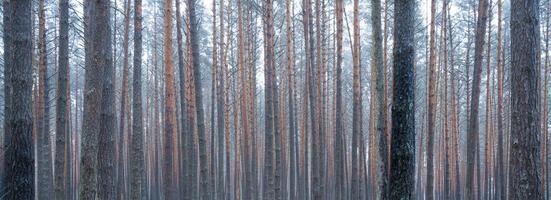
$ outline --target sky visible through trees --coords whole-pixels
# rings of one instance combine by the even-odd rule
[[[269,200],[444,199],[496,199],[551,199],[549,144],[550,116],[549,44],[551,12],[551,0],[198,0],[2,0],[0,31],[0,142],[0,199],[17,200],[33,199],[194,200],[265,199]]]

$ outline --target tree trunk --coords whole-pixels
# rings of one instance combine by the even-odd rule
[[[467,135],[467,161],[466,184],[466,199],[475,199],[474,174],[474,170],[475,162],[481,162],[476,160],[479,157],[477,156],[479,147],[477,144],[479,140],[478,133],[479,135],[479,126],[478,113],[481,77],[483,53],[484,39],[486,32],[488,4],[488,0],[479,0],[478,11],[478,17],[475,35],[475,44],[473,77],[471,97],[468,128]],[[478,164],[476,169],[480,169]],[[477,177],[480,177],[479,172]],[[477,184],[479,188],[481,186]]]
[[[273,23],[273,2],[270,0],[264,1],[264,35],[265,39],[264,48],[265,51],[264,56],[265,70],[264,68],[265,76],[265,140],[264,173],[263,186],[264,193],[263,195],[264,199],[275,199],[276,187],[274,177],[274,140],[277,136],[276,117],[278,111],[274,105],[279,101],[275,100],[278,96],[274,95],[276,82],[275,77],[274,54],[274,43],[273,38],[274,32]]]
[[[374,108],[375,110],[372,117],[375,121],[376,136],[378,137],[378,151],[380,160],[378,162],[379,186],[380,190],[379,199],[388,199],[388,156],[388,143],[386,133],[386,122],[385,101],[386,97],[385,90],[385,83],[386,77],[384,76],[386,68],[383,64],[383,58],[381,20],[381,0],[371,0],[371,5],[372,38],[372,45],[371,65],[372,71],[371,76],[375,84],[375,99],[371,99],[374,101]]]
[[[540,76],[540,48],[539,25],[539,0],[531,0],[525,1],[513,0],[511,4],[511,100],[511,158],[510,162],[511,168],[511,173],[509,189],[509,194],[511,199],[543,199],[543,194],[542,179],[540,175],[540,135],[541,129],[540,122],[541,118],[540,95],[541,95],[539,78]]]
[[[5,100],[4,104],[5,118],[4,131],[5,135],[4,146],[5,149],[3,162],[5,166],[2,181],[4,185],[5,196],[3,198],[12,200],[21,199],[35,199],[34,186],[34,164],[32,130],[33,125],[32,116],[32,25],[31,21],[32,11],[32,4],[31,0],[20,0],[18,1],[3,1],[4,41],[4,66]]]
[[[436,95],[437,91],[435,87],[437,82],[436,78],[436,34],[435,30],[436,8],[436,0],[431,0],[431,12],[430,33],[429,62],[428,93],[428,113],[427,118],[428,122],[427,143],[427,176],[426,180],[427,184],[425,190],[427,200],[434,200],[434,191],[433,187],[434,181],[434,152],[433,148],[434,144],[434,138],[436,126],[435,124],[436,101]]]
[[[292,2],[290,0],[286,0],[285,4],[286,8],[285,16],[286,20],[286,53],[288,88],[289,88],[288,95],[288,116],[289,130],[288,134],[289,158],[290,158],[289,165],[289,199],[296,199],[296,184],[297,170],[296,159],[295,155],[297,150],[296,149],[296,144],[297,130],[295,122],[295,112],[294,114],[295,104],[294,97],[295,93],[294,88],[295,90],[294,78],[295,74],[294,39],[294,27],[292,19],[293,11],[291,10],[291,6]]]
[[[112,78],[111,74],[112,60],[111,48],[110,6],[109,0],[103,0],[101,1],[85,1],[84,6],[84,13],[85,29],[84,34],[85,38],[85,83],[83,120],[82,131],[82,151],[80,168],[80,193],[79,197],[85,199],[92,199],[98,196],[110,195],[109,189],[112,185],[106,182],[102,182],[103,178],[111,178],[105,164],[109,162],[110,157],[103,157],[101,164],[98,162],[99,144],[100,137],[102,141],[101,145],[110,145],[111,139],[110,132],[112,128],[105,124],[100,123],[106,120],[110,117],[108,111],[108,104],[113,104],[107,98],[103,99],[103,94],[109,94],[109,86],[104,89],[104,82],[108,81]],[[101,152],[106,156],[110,147],[104,146]],[[101,179],[98,174],[100,170],[107,174],[101,174]],[[104,187],[100,187],[97,183],[105,184]],[[104,73],[107,67],[110,72]],[[99,194],[99,188],[103,191]]]
[[[343,122],[342,115],[343,117],[342,92],[342,65],[343,59],[342,55],[343,35],[343,18],[344,6],[343,0],[336,0],[336,26],[337,31],[336,38],[336,61],[336,93],[335,108],[336,112],[335,117],[335,139],[334,143],[335,155],[335,166],[336,171],[335,176],[336,176],[336,180],[335,184],[337,188],[335,194],[336,199],[339,200],[346,199],[345,174],[346,158],[345,139]]]
[[[49,114],[49,93],[48,72],[47,51],[45,21],[45,4],[44,0],[38,2],[39,6],[38,10],[39,24],[38,38],[39,60],[38,66],[39,70],[38,76],[39,81],[38,85],[39,89],[38,96],[38,109],[37,114],[38,132],[36,133],[37,137],[37,146],[38,150],[37,152],[38,164],[37,162],[38,175],[37,179],[38,199],[50,199],[53,197],[52,188],[53,181],[52,172],[52,161],[50,137]]]
[[[394,61],[393,74],[392,117],[391,158],[389,185],[392,186],[389,193],[389,199],[412,199],[414,190],[415,158],[415,136],[414,95],[414,66],[415,52],[413,43],[414,39],[415,2],[411,1],[395,1],[394,47],[393,52]]]
[[[59,25],[60,23],[59,38],[59,48],[58,52],[59,60],[56,105],[56,136],[55,175],[55,199],[66,199],[68,183],[66,177],[69,176],[68,170],[69,156],[68,145],[71,144],[68,133],[69,125],[67,117],[69,109],[68,99],[69,84],[68,86],[69,72],[68,41],[69,13],[69,5],[68,0],[64,0],[59,3],[60,12]]]
[[[206,138],[202,97],[201,74],[201,65],[199,51],[199,39],[197,36],[200,25],[198,20],[196,18],[196,0],[188,0],[187,2],[189,25],[189,31],[188,36],[190,44],[189,49],[191,56],[190,63],[193,68],[193,72],[192,87],[195,91],[194,99],[195,105],[197,133],[199,141],[199,152],[200,180],[201,190],[200,188],[201,199],[210,199],[210,192],[208,192],[208,180],[207,163]]]
[[[124,28],[123,49],[123,65],[121,93],[120,112],[119,132],[118,157],[119,163],[117,175],[118,175],[117,190],[117,199],[120,200],[125,199],[125,189],[124,185],[126,185],[125,175],[125,164],[124,160],[125,148],[124,141],[126,137],[129,124],[127,126],[126,124],[128,116],[127,117],[128,95],[128,86],[129,56],[128,52],[129,40],[129,34],[130,10],[130,0],[126,0],[125,3]],[[125,129],[125,125],[128,127]]]
[[[163,176],[163,193],[164,199],[172,199],[176,198],[176,189],[174,186],[174,181],[173,150],[175,143],[175,138],[177,130],[176,125],[176,106],[175,87],[174,83],[175,81],[172,57],[172,5],[172,0],[165,0],[164,9],[164,55],[165,77],[165,107],[164,138],[163,143],[164,147]]]
[[[142,4],[141,0],[134,0],[134,56],[133,65],[134,69],[133,74],[133,105],[132,112],[133,116],[132,131],[133,131],[131,145],[131,150],[132,152],[130,164],[132,168],[131,177],[131,191],[130,189],[131,199],[145,199],[146,195],[145,186],[145,166],[144,142],[142,111],[142,55]]]
[[[360,199],[360,175],[359,158],[359,154],[362,150],[357,147],[359,147],[358,142],[364,142],[360,140],[362,132],[362,116],[361,112],[362,108],[362,103],[361,82],[360,78],[361,74],[360,52],[359,13],[359,0],[354,0],[354,16],[353,25],[354,29],[353,40],[354,41],[353,46],[353,112],[352,143],[352,188],[351,199]]]
[[[100,113],[100,130],[98,136],[98,160],[98,194],[97,198],[102,199],[114,199],[115,197],[114,166],[113,164],[115,160],[115,138],[113,134],[115,127],[115,106],[114,83],[114,70],[111,37],[110,14],[110,1],[106,1],[99,11],[103,17],[97,21],[99,26],[95,28],[102,29],[105,33],[98,36],[97,40],[101,43],[102,47],[92,49],[99,51],[104,62],[98,63],[103,66],[102,79],[102,89]],[[94,32],[98,30],[90,30]]]

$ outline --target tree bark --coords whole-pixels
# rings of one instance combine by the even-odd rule
[[[379,158],[378,165],[379,183],[378,183],[380,190],[379,199],[388,199],[388,159],[388,143],[386,133],[386,125],[385,98],[386,100],[385,87],[386,77],[384,76],[386,68],[383,64],[383,58],[381,20],[381,0],[372,0],[371,3],[372,43],[372,49],[371,62],[372,74],[371,72],[372,79],[375,79],[375,99],[371,99],[374,101],[374,110],[372,118],[375,120],[375,128],[378,139],[378,148]]]
[[[468,128],[467,135],[467,160],[466,183],[466,199],[475,199],[475,192],[474,181],[475,179],[474,172],[475,163],[480,161],[475,161],[478,157],[478,147],[479,136],[478,138],[479,130],[478,109],[479,105],[480,89],[483,53],[484,39],[486,32],[488,4],[488,0],[479,0],[478,11],[478,17],[475,35],[475,45],[472,86],[470,107]],[[476,166],[479,170],[479,165]],[[477,184],[479,188],[481,186]],[[478,175],[480,177],[479,172]]]
[[[353,38],[354,43],[353,44],[353,112],[352,143],[352,186],[351,199],[360,199],[360,169],[359,156],[362,150],[357,147],[360,147],[357,142],[364,142],[360,140],[362,132],[362,113],[361,115],[362,105],[361,80],[360,79],[361,74],[360,51],[359,12],[359,0],[354,0],[354,16],[353,25],[354,29]]]
[[[68,147],[71,143],[68,135],[69,125],[67,117],[69,109],[68,99],[69,83],[68,85],[69,73],[68,40],[69,24],[69,4],[68,0],[64,0],[59,2],[59,22],[60,26],[59,35],[59,48],[58,53],[59,59],[57,88],[56,109],[56,124],[55,175],[55,199],[66,199],[68,183],[67,179],[68,173],[69,154]]]
[[[98,176],[98,171],[102,170],[107,173],[107,169],[104,168],[106,163],[102,161],[102,165],[98,163],[99,143],[100,136],[102,141],[102,145],[107,145],[107,141],[111,139],[105,130],[101,131],[102,127],[107,129],[108,125],[102,125],[101,122],[106,120],[101,117],[108,117],[107,107],[103,108],[103,103],[108,103],[108,99],[104,101],[103,94],[108,93],[108,89],[104,90],[104,82],[111,78],[111,72],[103,73],[106,68],[111,69],[112,65],[111,54],[111,42],[110,11],[109,13],[110,4],[109,0],[102,0],[98,1],[84,1],[85,41],[85,67],[86,71],[85,78],[84,106],[82,130],[82,151],[80,169],[80,193],[79,197],[85,199],[92,199],[97,196],[109,195],[108,191],[103,190],[99,194],[101,180]],[[108,183],[101,189],[106,189],[113,186]],[[103,77],[108,74],[110,77]],[[102,153],[107,153],[107,151],[102,151]],[[101,175],[105,178],[105,174]],[[104,67],[107,65],[111,67]],[[108,157],[103,159],[110,159]],[[106,133],[105,135],[100,133]]]
[[[130,125],[126,125],[127,120],[128,116],[127,110],[128,102],[128,88],[129,56],[128,52],[129,42],[129,34],[130,10],[130,0],[126,0],[125,3],[124,28],[123,45],[123,65],[121,93],[120,112],[119,133],[118,160],[119,160],[117,186],[117,199],[120,200],[124,199],[126,194],[125,191],[126,180],[125,179],[125,164],[124,160],[125,154],[125,148],[124,141],[127,135],[127,131]],[[125,125],[128,127],[125,129]]]
[[[434,191],[433,187],[434,181],[434,154],[433,145],[434,147],[435,124],[436,116],[435,118],[436,106],[436,95],[437,91],[435,87],[437,82],[436,77],[436,34],[435,30],[436,8],[436,0],[431,0],[431,10],[430,33],[429,62],[428,93],[428,113],[427,118],[428,122],[427,143],[427,175],[426,182],[427,182],[425,190],[427,200],[434,200]]]
[[[163,142],[164,148],[163,175],[163,195],[164,199],[172,199],[176,198],[176,190],[174,182],[173,149],[175,145],[175,138],[177,130],[176,125],[176,106],[175,87],[174,83],[175,81],[172,57],[173,50],[172,45],[172,0],[165,0],[164,9],[164,55],[165,77],[165,110],[164,134],[164,138]]]
[[[133,105],[132,112],[133,116],[132,131],[133,131],[131,145],[132,156],[130,164],[132,168],[131,177],[131,191],[130,189],[131,199],[145,199],[146,195],[145,186],[145,166],[144,141],[142,111],[142,43],[142,0],[134,0],[134,54],[133,65],[134,69],[133,74]]]
[[[336,180],[336,186],[335,197],[339,200],[346,199],[345,175],[346,157],[345,141],[345,137],[343,129],[343,120],[341,116],[343,116],[342,93],[342,65],[343,59],[342,55],[343,43],[343,18],[344,6],[343,0],[336,0],[336,27],[337,31],[336,36],[336,82],[335,113],[335,140],[334,144],[335,154],[335,164],[336,174],[335,172]]]
[[[37,175],[37,194],[39,199],[49,199],[53,197],[52,184],[54,183],[52,178],[52,161],[50,137],[49,108],[49,96],[48,69],[46,35],[46,29],[45,27],[46,21],[44,0],[41,0],[37,3],[39,4],[38,13],[38,37],[39,61],[38,66],[39,70],[38,77],[39,81],[38,86],[38,109],[37,114],[38,132],[36,133],[37,137],[37,149],[38,147],[37,156],[38,160],[37,167],[38,168]]]
[[[5,194],[4,198],[9,200],[24,199],[35,199],[34,186],[34,163],[32,131],[33,124],[32,115],[32,27],[31,19],[32,13],[32,0],[3,1],[4,41],[4,84],[5,100],[4,109],[5,113],[4,130],[5,135],[4,146],[5,151],[3,162],[5,166],[5,170],[2,178]]]
[[[542,178],[539,170],[541,166],[540,157],[540,136],[541,128],[540,124],[541,116],[540,81],[539,83],[540,69],[539,0],[513,0],[511,4],[511,99],[511,158],[510,162],[511,168],[511,173],[509,189],[509,194],[511,199],[543,199],[543,191]]]
[[[110,1],[106,1],[105,3],[98,12],[105,16],[97,21],[99,26],[96,28],[104,29],[105,34],[100,35],[97,39],[102,44],[101,48],[95,48],[93,49],[101,52],[103,61],[99,66],[103,66],[102,79],[102,95],[100,111],[100,130],[98,136],[98,175],[98,194],[97,198],[102,199],[114,199],[115,197],[114,165],[115,159],[115,138],[113,134],[115,127],[115,111],[114,78],[114,71],[111,35],[111,21],[110,10],[111,6]],[[98,30],[90,30],[94,32]]]
[[[414,86],[414,70],[415,60],[414,39],[415,1],[395,1],[394,47],[393,52],[394,62],[393,73],[392,118],[391,157],[389,185],[391,185],[389,193],[389,199],[412,199],[414,190],[415,158],[415,143]]]
[[[263,195],[264,199],[275,199],[276,195],[275,193],[276,187],[274,177],[274,165],[274,140],[277,138],[276,117],[278,111],[274,105],[277,103],[277,97],[274,93],[276,80],[275,79],[274,52],[274,44],[273,37],[274,33],[273,22],[273,1],[268,0],[263,3],[264,9],[264,35],[265,39],[264,46],[265,54],[264,52],[265,74],[265,149],[263,189],[264,193]]]

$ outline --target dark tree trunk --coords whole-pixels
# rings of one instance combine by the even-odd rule
[[[488,6],[488,0],[479,0],[478,16],[475,39],[474,65],[470,107],[468,128],[467,135],[467,160],[466,183],[466,199],[475,199],[475,190],[474,183],[475,177],[474,172],[475,162],[479,163],[477,154],[478,154],[479,129],[478,114],[480,91],[481,75],[482,67],[484,39],[486,32],[486,26]],[[477,171],[478,173],[480,168],[477,163]],[[479,173],[476,174],[480,177]],[[479,188],[481,186],[477,184]]]
[[[190,61],[193,69],[193,86],[195,93],[194,99],[195,104],[197,132],[199,144],[199,155],[200,177],[200,182],[201,188],[199,193],[202,200],[210,199],[210,193],[208,190],[208,181],[206,141],[203,105],[202,100],[201,69],[200,54],[198,32],[200,25],[196,17],[196,0],[188,0],[187,3],[189,23],[189,37],[191,57]]]
[[[265,41],[264,46],[265,54],[264,52],[265,74],[265,147],[264,164],[263,195],[264,199],[275,199],[274,171],[274,137],[276,137],[276,122],[275,113],[279,111],[274,108],[277,96],[274,95],[275,87],[274,83],[276,82],[275,78],[274,55],[274,43],[273,38],[274,32],[273,23],[273,4],[272,0],[268,0],[263,3],[264,9],[264,33]]]
[[[112,54],[111,49],[110,5],[109,0],[102,0],[98,1],[85,1],[84,5],[85,37],[85,70],[86,68],[85,82],[84,103],[82,135],[82,151],[80,168],[80,193],[79,197],[85,199],[92,199],[109,193],[103,189],[112,188],[112,184],[104,182],[98,176],[98,171],[102,169],[104,173],[109,173],[103,164],[107,164],[106,160],[110,159],[109,157],[103,157],[101,165],[98,161],[99,146],[107,145],[111,142],[110,132],[112,128],[105,124],[101,124],[102,121],[107,121],[102,117],[114,117],[109,115],[107,105],[113,103],[108,100],[103,101],[103,94],[109,93],[109,89],[104,88],[104,82],[111,79],[111,72],[103,73],[106,68],[110,70],[112,66],[111,59]],[[103,178],[107,177],[112,178],[110,175],[102,174]],[[98,194],[98,188],[103,188],[101,193]],[[97,182],[106,184],[100,187]],[[104,156],[108,151],[102,151]],[[102,143],[98,143],[101,137]]]
[[[5,194],[4,198],[9,200],[30,199],[34,199],[34,164],[32,132],[33,123],[32,117],[32,30],[31,15],[32,17],[32,7],[31,0],[25,0],[11,1],[3,0],[4,42],[4,60],[5,102],[4,106],[5,116],[4,133],[6,133],[4,143],[4,160],[5,170],[2,178]]]
[[[414,107],[414,66],[415,60],[414,39],[415,1],[396,1],[394,14],[395,18],[394,31],[394,44],[393,55],[394,59],[393,76],[392,122],[391,153],[391,165],[389,183],[389,199],[413,199],[415,164],[415,130]]]
[[[101,35],[98,34],[97,40],[102,46],[93,50],[100,52],[102,62],[98,63],[99,65],[103,67],[102,78],[102,95],[100,111],[100,130],[98,136],[98,150],[97,154],[98,162],[98,194],[97,198],[102,199],[115,199],[115,183],[113,178],[115,169],[113,164],[115,161],[115,138],[113,134],[115,127],[115,108],[114,104],[115,100],[114,89],[114,70],[111,37],[111,20],[110,13],[111,4],[109,0],[107,0],[98,8],[100,8],[97,12],[102,16],[97,20],[98,24],[96,28],[100,30]],[[97,33],[97,30],[90,30],[96,33]]]
[[[131,187],[130,191],[131,199],[145,199],[146,195],[145,186],[145,160],[143,135],[142,106],[142,39],[142,0],[134,0],[134,56],[133,65],[134,69],[133,76],[133,117],[132,130],[133,132],[131,142],[131,157],[130,166],[132,167],[131,174]]]
[[[68,38],[69,26],[69,0],[62,0],[59,4],[59,18],[60,29],[59,32],[59,50],[58,54],[59,58],[57,89],[56,107],[56,136],[55,175],[55,199],[66,199],[68,183],[66,176],[69,176],[68,170],[69,156],[68,145],[71,145],[68,133],[69,127],[67,116],[69,112],[68,96],[69,86],[68,82],[69,76]]]
[[[512,0],[511,5],[511,99],[511,158],[510,163],[511,169],[509,191],[509,197],[512,199],[530,199],[539,200],[544,198],[543,191],[542,178],[540,172],[541,167],[540,156],[540,136],[541,128],[540,124],[541,112],[540,71],[539,0]]]
[[[217,188],[217,199],[222,200],[224,197],[224,189],[227,184],[224,177],[224,139],[225,131],[224,127],[225,121],[225,111],[224,107],[225,101],[225,95],[224,91],[225,87],[225,75],[224,70],[225,59],[225,55],[224,26],[224,1],[220,0],[220,38],[219,46],[220,50],[221,64],[217,67],[219,67],[217,77],[218,75],[217,86],[217,97],[216,101],[217,117],[217,144],[218,148],[217,157],[218,164],[217,168],[218,173],[217,180],[218,180],[216,188]],[[226,161],[227,164],[230,161]]]
[[[336,179],[335,185],[336,185],[335,197],[339,200],[346,199],[345,175],[346,158],[345,139],[343,121],[342,117],[343,113],[342,96],[342,65],[343,59],[342,55],[343,43],[343,13],[344,9],[343,0],[336,0],[336,26],[337,31],[336,38],[336,50],[337,48],[336,57],[336,93],[335,108],[336,112],[335,116],[335,143],[334,141],[335,156],[334,167],[336,171],[335,173]]]
[[[360,51],[360,47],[359,12],[359,0],[354,0],[353,23],[354,30],[353,35],[353,96],[352,141],[352,170],[351,174],[352,178],[352,183],[351,199],[360,199],[361,176],[360,169],[361,171],[360,162],[360,157],[362,150],[358,147],[362,147],[357,143],[364,143],[360,140],[362,132],[362,101],[361,82],[360,78],[361,74]]]

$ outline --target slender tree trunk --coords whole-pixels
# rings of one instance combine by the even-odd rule
[[[466,191],[467,199],[475,199],[474,174],[474,170],[475,162],[479,163],[478,156],[477,157],[479,146],[477,144],[479,140],[478,134],[479,130],[478,109],[479,105],[480,89],[482,65],[484,40],[486,32],[488,4],[488,0],[479,0],[478,11],[478,17],[475,35],[475,43],[474,62],[473,79],[472,86],[470,107],[468,128],[467,135],[467,158]],[[481,166],[477,163],[478,172]],[[477,173],[479,178],[481,173]],[[480,188],[480,184],[476,185]]]
[[[336,180],[336,191],[335,196],[337,200],[347,199],[346,197],[345,172],[346,160],[345,137],[343,129],[344,129],[342,115],[343,117],[342,94],[342,65],[343,59],[342,55],[343,41],[343,18],[344,6],[343,0],[336,0],[336,26],[337,31],[336,38],[336,50],[337,48],[336,57],[336,93],[335,108],[336,112],[335,116],[335,140],[334,144],[335,154],[335,164],[336,174],[335,172]]]
[[[3,1],[3,14],[4,30],[3,34],[4,42],[4,89],[5,95],[4,114],[4,131],[5,135],[4,144],[4,162],[5,170],[2,178],[4,185],[5,196],[3,198],[11,200],[22,199],[35,199],[34,186],[34,161],[32,135],[33,122],[32,117],[32,27],[31,19],[32,13],[32,0],[20,0],[18,1]]]
[[[486,49],[487,53],[486,60],[486,106],[485,123],[485,132],[484,139],[485,143],[484,147],[485,151],[484,153],[485,157],[484,162],[484,175],[482,183],[479,187],[481,191],[482,196],[484,199],[488,199],[489,192],[490,170],[490,158],[489,160],[491,149],[490,144],[492,120],[491,112],[492,103],[490,79],[491,75],[490,63],[491,63],[491,30],[492,25],[488,25],[488,44]],[[489,13],[489,17],[488,21],[491,22],[493,13],[490,5]],[[492,5],[492,0],[489,0],[489,4]]]
[[[117,189],[117,200],[125,199],[125,191],[124,186],[126,183],[124,165],[125,167],[124,158],[125,150],[124,140],[126,137],[128,128],[125,129],[127,118],[127,113],[126,109],[128,102],[128,86],[129,56],[128,52],[129,40],[129,33],[130,11],[130,0],[126,0],[125,3],[124,29],[123,48],[123,65],[121,93],[120,112],[119,132],[118,145],[118,155],[119,165],[117,171],[118,176]]]
[[[38,66],[39,70],[38,97],[38,109],[37,114],[38,132],[36,133],[37,137],[37,149],[38,147],[37,155],[38,161],[37,166],[38,170],[37,185],[37,194],[39,199],[49,199],[53,197],[52,184],[53,184],[52,169],[51,165],[52,159],[51,151],[49,117],[49,95],[48,72],[47,51],[45,22],[46,18],[45,13],[45,4],[44,0],[41,0],[37,3],[39,4],[38,13],[38,21],[39,26],[38,37],[39,61]]]
[[[274,105],[277,103],[276,97],[278,96],[274,95],[276,79],[275,78],[274,54],[274,43],[273,38],[274,32],[273,23],[273,1],[268,0],[263,3],[264,9],[264,32],[265,42],[264,46],[265,80],[265,136],[264,176],[263,183],[264,199],[275,199],[275,192],[276,187],[274,177],[274,150],[273,146],[275,137],[277,137],[276,116],[278,111]]]
[[[427,118],[428,122],[427,143],[427,176],[426,180],[427,184],[425,190],[427,200],[434,200],[434,191],[433,186],[434,182],[434,152],[433,148],[434,144],[435,127],[435,123],[436,101],[436,68],[436,34],[435,30],[436,8],[436,0],[431,0],[431,10],[430,33],[429,62],[428,93],[428,114]]]
[[[539,160],[540,156],[540,141],[539,141],[541,129],[540,122],[541,118],[540,95],[541,95],[539,78],[540,76],[540,48],[539,25],[539,0],[528,0],[523,1],[513,0],[511,4],[511,103],[511,159],[510,164],[512,173],[511,173],[509,190],[511,199],[543,199],[543,194],[542,179],[539,172],[541,165]]]
[[[495,184],[496,194],[496,199],[499,200],[505,199],[506,195],[505,190],[505,177],[506,179],[504,168],[505,163],[503,158],[504,156],[504,140],[503,114],[503,86],[504,70],[502,42],[502,16],[503,4],[501,0],[498,0],[498,18],[497,53],[497,65],[498,87],[497,105],[498,109],[497,113],[498,143],[497,147],[496,176]]]
[[[145,156],[144,151],[144,141],[142,111],[142,43],[142,4],[141,0],[134,0],[134,56],[133,65],[134,69],[133,74],[133,117],[132,130],[133,130],[131,147],[132,155],[130,164],[132,168],[131,177],[131,191],[130,189],[131,199],[145,199],[146,195],[145,186],[145,166],[144,160]]]
[[[372,14],[371,13],[372,31],[372,53],[371,60],[372,76],[375,80],[375,99],[371,99],[374,101],[375,110],[372,117],[375,121],[375,129],[379,140],[378,150],[380,159],[378,162],[379,186],[380,188],[379,199],[388,199],[388,159],[388,143],[386,133],[386,122],[385,101],[386,97],[385,90],[385,81],[386,77],[384,76],[386,68],[383,64],[383,58],[381,20],[381,0],[372,0],[371,3],[372,4],[371,8]]]
[[[175,87],[174,83],[175,81],[172,57],[172,50],[173,52],[172,43],[172,0],[165,0],[164,9],[164,55],[165,77],[165,99],[164,138],[163,143],[164,147],[163,176],[163,193],[164,199],[172,199],[176,198],[176,189],[174,185],[173,147],[175,142],[174,139],[177,131],[176,128],[176,122]]]
[[[543,113],[542,122],[543,126],[542,126],[544,146],[545,150],[542,156],[544,164],[543,164],[545,168],[543,176],[544,176],[544,187],[545,197],[548,198],[550,197],[549,179],[550,181],[549,172],[549,148],[548,121],[548,96],[549,60],[549,37],[550,27],[549,21],[551,8],[548,0],[546,1],[545,30],[545,48],[544,71],[543,76],[544,74],[543,81]]]
[[[288,88],[289,88],[288,95],[288,116],[289,130],[288,134],[289,158],[290,158],[289,165],[289,199],[296,199],[296,185],[297,169],[295,153],[296,151],[296,143],[297,131],[295,123],[295,115],[294,111],[295,107],[294,97],[295,93],[294,88],[295,90],[294,78],[295,74],[294,39],[294,27],[292,19],[293,12],[291,8],[292,1],[286,0],[285,4],[286,8],[286,14],[285,12],[286,22],[286,53]]]
[[[360,140],[362,132],[362,118],[361,114],[362,104],[361,81],[360,78],[361,74],[360,51],[359,12],[359,0],[354,0],[354,20],[353,25],[354,29],[353,40],[354,41],[353,48],[353,105],[352,150],[352,188],[351,199],[360,199],[360,171],[358,159],[360,161],[358,153],[362,151],[358,147],[358,142],[364,142]]]
[[[196,0],[188,0],[187,2],[189,25],[189,29],[188,36],[190,44],[189,49],[191,53],[191,58],[190,60],[193,71],[192,87],[195,91],[194,97],[197,132],[199,144],[199,152],[200,180],[201,190],[200,188],[201,199],[210,199],[210,192],[208,192],[208,177],[207,166],[206,137],[202,96],[201,75],[201,68],[200,55],[198,32],[200,26],[199,22],[196,18]]]
[[[443,25],[441,29],[442,34],[443,52],[443,67],[444,83],[443,87],[444,93],[443,100],[441,103],[441,107],[443,107],[443,112],[444,116],[440,118],[444,118],[444,140],[443,138],[444,146],[444,154],[443,179],[443,183],[444,187],[443,193],[444,199],[451,199],[450,186],[451,188],[450,171],[450,151],[449,144],[450,138],[449,123],[449,119],[448,117],[450,113],[448,111],[449,104],[448,101],[448,72],[449,68],[448,61],[448,37],[446,27],[448,17],[447,13],[448,9],[448,1],[444,0],[442,7],[442,23]]]
[[[68,99],[69,84],[68,86],[69,72],[68,41],[69,13],[68,15],[69,5],[68,0],[64,0],[59,2],[59,12],[60,17],[59,22],[60,26],[59,35],[59,48],[58,53],[59,59],[56,104],[56,136],[55,175],[55,199],[66,199],[68,192],[67,188],[68,186],[68,179],[64,178],[69,175],[68,170],[69,157],[68,146],[70,143],[68,132],[69,125],[67,117],[69,109]]]

